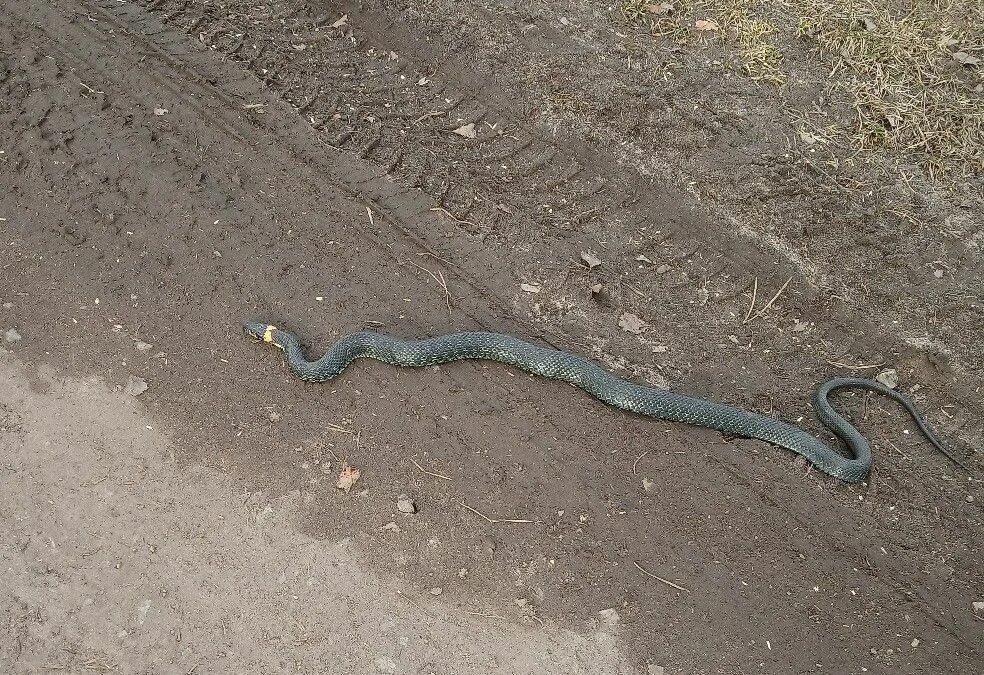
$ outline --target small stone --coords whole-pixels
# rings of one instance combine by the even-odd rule
[[[443,589],[440,587],[434,587],[429,590],[429,591],[431,595],[435,596],[439,596],[443,593]]]
[[[647,669],[648,671],[648,675],[665,675],[665,671],[663,667],[658,665],[653,664],[649,664]]]
[[[4,336],[7,343],[13,343],[21,340],[22,338],[21,334],[14,328],[11,328],[6,331]]]
[[[974,601],[973,604],[973,608],[975,612],[984,612],[984,601]]]
[[[655,270],[656,274],[661,275],[667,273],[671,269],[670,265],[666,264],[661,264]]]
[[[414,501],[404,494],[398,498],[397,507],[401,513],[409,514],[413,514],[417,512],[417,507]]]
[[[467,568],[463,568],[459,569],[458,574],[459,578],[464,579],[467,575],[468,571]]]
[[[135,347],[138,351],[145,352],[150,351],[153,347],[153,345],[136,339],[135,343]]]
[[[975,500],[974,496],[970,495],[967,495],[966,498],[966,502],[969,503],[973,503]]]
[[[374,662],[377,672],[382,673],[387,675],[397,673],[397,665],[391,657],[381,656],[375,659]]]
[[[898,385],[898,375],[896,369],[886,369],[874,377],[876,381],[891,389],[895,389]]]
[[[4,309],[10,309],[14,307],[14,304],[11,302],[4,302],[2,306],[3,306]]]
[[[517,606],[521,608],[526,608],[530,602],[525,598],[517,598],[513,601]]]
[[[271,411],[269,414],[269,418],[271,422],[276,422],[280,421],[282,417],[281,414],[275,411]]]
[[[390,531],[396,533],[400,532],[402,530],[397,523],[391,521],[380,528],[384,531]]]
[[[148,388],[148,383],[142,378],[137,377],[130,375],[124,388],[125,393],[132,396],[138,396],[145,392]]]
[[[604,623],[611,625],[616,625],[619,621],[620,617],[616,609],[612,608],[608,608],[600,611],[598,613]]]
[[[918,647],[919,643],[920,645],[920,641],[918,638],[914,638],[911,642],[911,645],[913,648]]]
[[[655,487],[655,482],[647,478],[643,478],[642,483],[643,487],[646,492],[650,492],[654,491]]]

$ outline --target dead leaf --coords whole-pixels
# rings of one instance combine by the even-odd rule
[[[626,312],[619,317],[618,325],[624,330],[637,335],[642,333],[647,326],[646,322],[641,319],[635,314]]]
[[[652,353],[666,353],[668,350],[668,346],[659,345],[657,346],[652,347]]]
[[[952,54],[951,55],[953,59],[962,65],[967,66],[975,66],[980,63],[980,59],[970,54],[963,51],[959,51]]]
[[[649,3],[644,6],[645,11],[652,14],[663,15],[668,15],[672,14],[674,10],[674,6],[672,2],[663,2],[661,3]]]
[[[801,140],[808,145],[814,145],[819,141],[818,137],[802,128],[798,133]]]
[[[530,293],[540,293],[541,289],[540,285],[536,284],[532,284],[522,283],[521,286],[521,290]]]
[[[333,28],[340,28],[346,25],[348,21],[348,17],[347,14],[343,14],[340,18],[330,25]]]
[[[715,22],[711,20],[706,20],[700,19],[695,21],[694,27],[699,31],[711,32],[712,31],[720,31],[719,25]]]
[[[809,323],[798,320],[796,320],[791,330],[794,332],[803,332],[809,327]]]
[[[336,487],[343,490],[348,494],[353,486],[360,479],[360,470],[356,467],[343,463],[343,464]]]
[[[876,31],[878,27],[874,20],[869,17],[862,17],[861,21],[866,31],[872,32]]]
[[[655,272],[660,275],[664,274],[671,269],[670,265],[666,264],[661,264],[656,268]]]
[[[155,116],[161,116],[166,115],[169,111],[168,109],[157,107],[159,108],[155,108],[153,112]]]
[[[601,293],[603,289],[603,288],[602,284],[598,283],[591,286],[590,289],[592,293],[592,294],[596,295]]]
[[[458,128],[452,132],[456,134],[466,138],[473,139],[477,137],[474,123],[469,123]]]
[[[596,256],[592,253],[583,251],[580,254],[582,260],[586,263],[589,268],[593,268],[599,266],[602,261]]]

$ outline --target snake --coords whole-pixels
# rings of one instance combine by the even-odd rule
[[[874,380],[854,377],[836,377],[820,384],[814,392],[814,409],[820,422],[846,445],[852,456],[845,456],[804,430],[775,418],[730,405],[638,384],[615,375],[587,358],[562,350],[538,346],[508,334],[489,332],[459,332],[423,339],[401,339],[376,331],[354,332],[337,340],[318,360],[308,360],[298,338],[294,333],[264,322],[249,322],[243,325],[246,336],[280,348],[284,353],[287,367],[294,376],[306,382],[324,382],[337,378],[355,359],[370,358],[392,365],[407,367],[426,367],[462,360],[486,360],[504,363],[545,378],[563,381],[582,389],[601,401],[617,408],[644,416],[717,430],[731,436],[760,440],[799,454],[823,472],[848,483],[864,482],[872,467],[872,450],[864,436],[832,407],[828,398],[835,391],[849,389],[869,390],[888,397],[903,406],[932,445],[955,464],[967,469],[945,446],[928,425],[915,405],[905,395]]]

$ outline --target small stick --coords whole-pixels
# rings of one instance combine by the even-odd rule
[[[407,260],[408,263],[415,267],[424,271],[432,277],[441,287],[444,290],[447,307],[450,315],[452,311],[451,304],[451,296],[445,279],[441,271],[436,275],[428,269],[416,263],[411,260]]]
[[[873,364],[853,365],[845,364],[840,362],[834,361],[827,361],[828,364],[833,366],[856,370],[880,368],[884,363]]]
[[[366,208],[368,216],[370,223],[371,227],[375,225],[374,220],[373,213],[370,207],[367,206]]]
[[[479,516],[491,524],[502,523],[533,523],[533,520],[521,519],[492,519],[479,511],[469,506],[463,502],[459,502],[463,507]]]
[[[349,429],[347,429],[339,425],[333,423],[327,422],[326,426],[329,430],[342,433],[347,433],[349,434],[354,433]]]
[[[441,479],[448,481],[452,481],[452,479],[444,475],[432,472],[425,469],[415,460],[411,457],[410,460],[420,471],[424,473],[435,477]]]
[[[637,569],[638,569],[646,575],[659,581],[674,588],[685,592],[689,592],[689,590],[685,588],[667,580],[653,574],[645,569],[637,562],[633,561],[633,563]]]
[[[747,323],[754,319],[764,315],[771,307],[779,297],[786,289],[791,282],[792,278],[791,276],[767,303],[750,318],[744,322]]]
[[[753,288],[753,292],[751,302],[746,315],[743,320],[743,323],[748,323],[755,306],[757,298],[757,288],[758,282],[757,275],[754,279]]]
[[[637,466],[641,459],[643,459],[652,450],[647,450],[638,457],[634,462],[632,470],[633,474],[637,474],[636,470]]]

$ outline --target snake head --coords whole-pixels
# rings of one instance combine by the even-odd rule
[[[265,323],[257,322],[249,322],[244,325],[244,331],[246,335],[256,340],[269,343],[274,342],[273,337],[273,333],[277,327]]]

